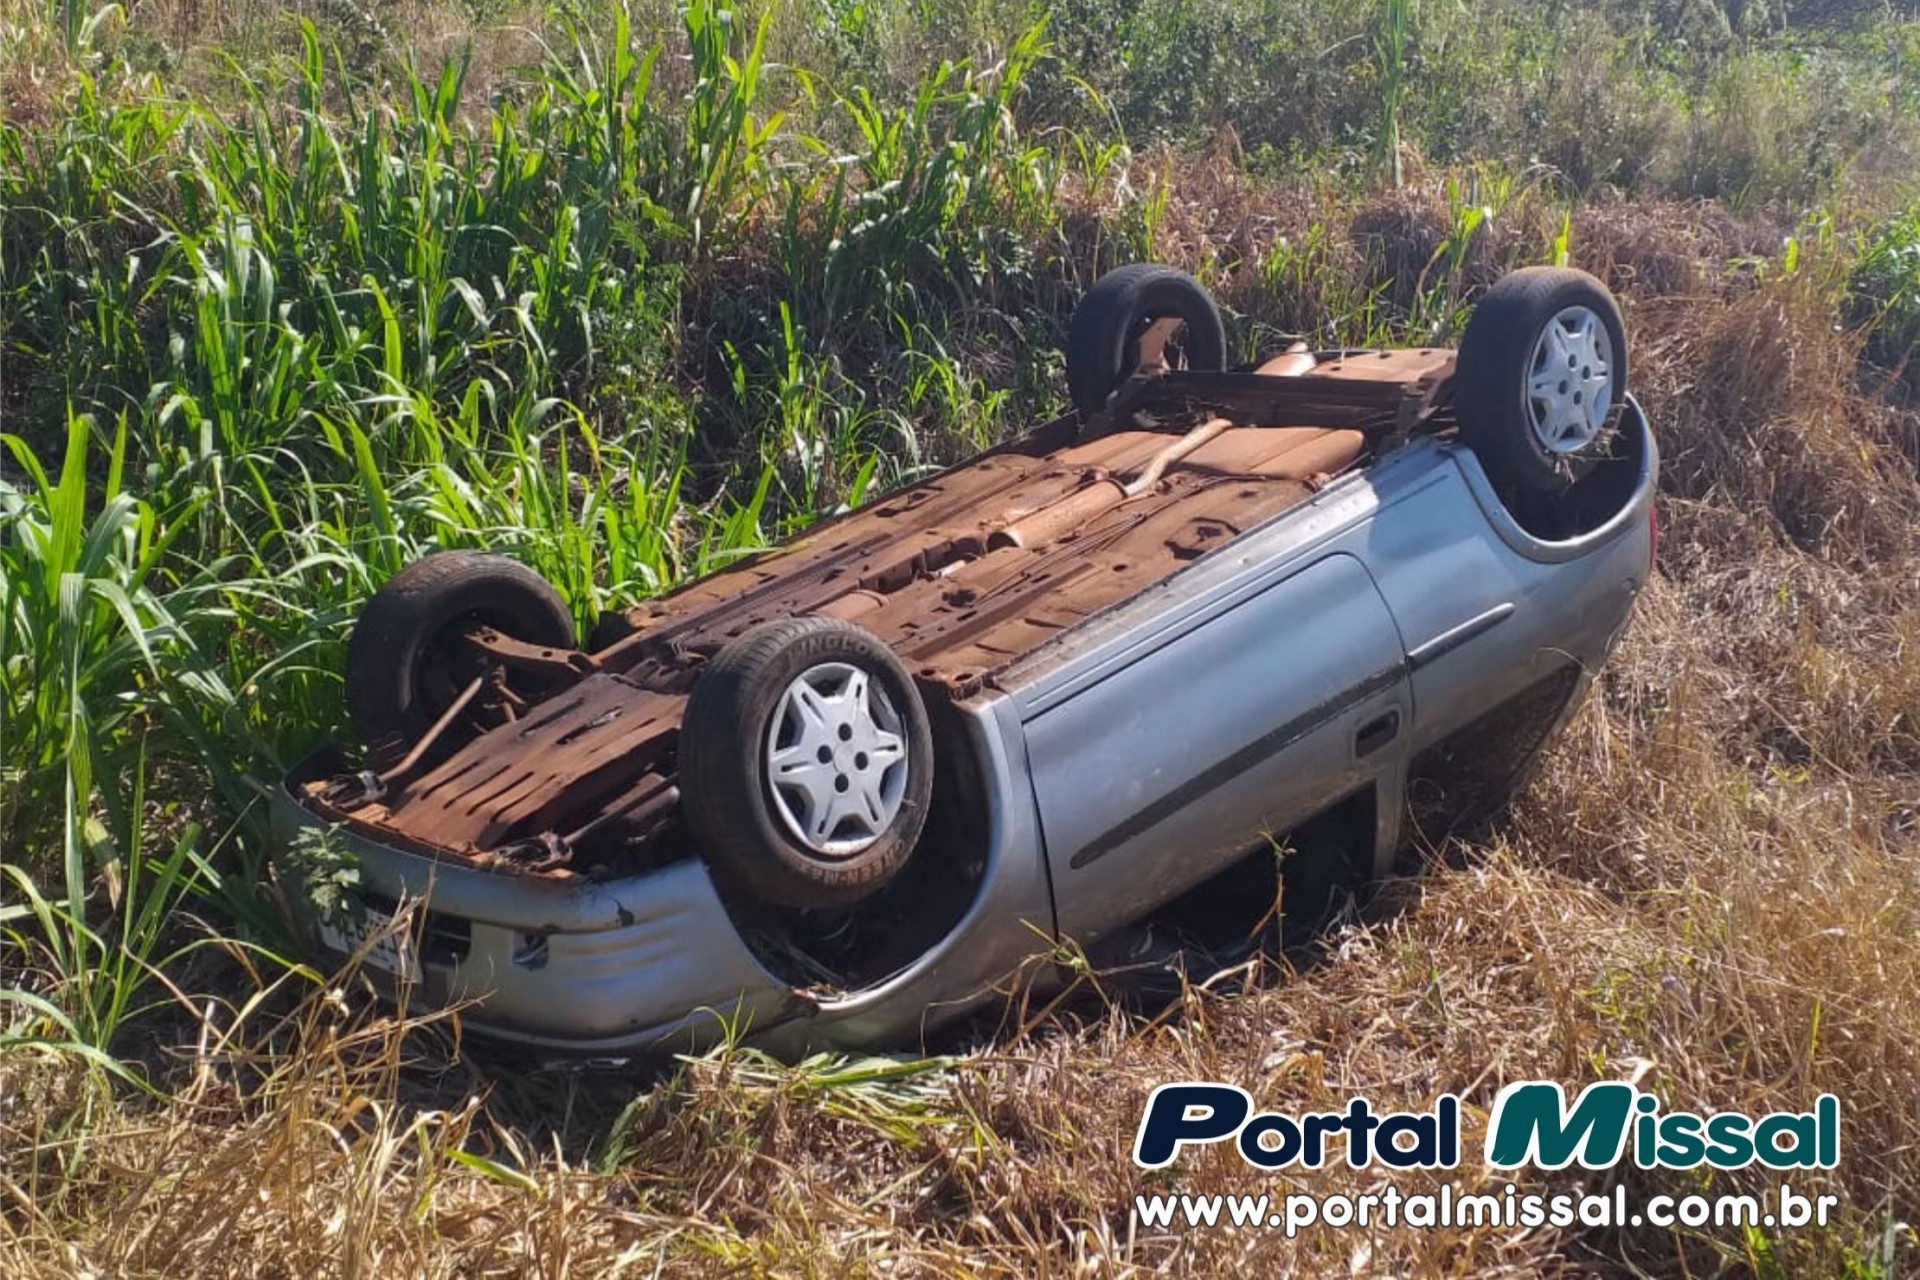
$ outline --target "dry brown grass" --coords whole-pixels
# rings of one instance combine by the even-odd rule
[[[0,0],[0,101],[0,120],[18,126],[33,127],[56,117],[73,76],[73,69],[59,53],[57,38],[34,0]]]
[[[1920,488],[1896,418],[1859,394],[1853,346],[1812,277],[1761,281],[1732,264],[1743,229],[1679,205],[1649,212],[1656,234],[1619,208],[1582,215],[1575,254],[1626,288],[1644,395],[1666,451],[1663,565],[1621,653],[1510,819],[1488,839],[1432,853],[1433,872],[1389,885],[1364,918],[1344,922],[1303,972],[1270,971],[1239,995],[1199,993],[1152,1022],[1100,1010],[981,1044],[956,1062],[879,1083],[836,1081],[820,1063],[780,1069],[746,1052],[721,1053],[655,1079],[532,1074],[461,1055],[447,1024],[400,1020],[324,991],[187,1026],[160,1098],[113,1094],[71,1061],[31,1048],[0,1056],[0,1275],[230,1277],[773,1275],[1887,1275],[1917,1261],[1908,1220],[1920,1190],[1920,636]],[[1500,1083],[1534,1076],[1581,1084],[1636,1075],[1679,1107],[1800,1110],[1825,1090],[1844,1099],[1842,1167],[1798,1187],[1845,1197],[1839,1226],[1763,1237],[1647,1230],[1250,1233],[1136,1233],[1128,1209],[1136,1190],[1330,1191],[1362,1181],[1348,1170],[1258,1178],[1219,1151],[1182,1161],[1175,1181],[1134,1170],[1126,1155],[1148,1089],[1174,1077],[1233,1080],[1274,1110],[1336,1107],[1358,1092],[1380,1107],[1423,1107],[1444,1090],[1468,1099],[1468,1152]],[[1169,216],[1188,263],[1255,262],[1268,224],[1219,253],[1232,235],[1177,209]],[[1624,1172],[1635,1194],[1702,1190],[1688,1174]],[[1755,1189],[1771,1180],[1736,1173],[1709,1189]],[[1529,1184],[1564,1190],[1571,1178],[1530,1174]],[[1461,1182],[1491,1181],[1469,1156]]]

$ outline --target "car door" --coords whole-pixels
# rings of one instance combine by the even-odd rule
[[[1062,935],[1084,943],[1174,897],[1253,847],[1396,765],[1411,712],[1403,648],[1396,625],[1367,568],[1351,554],[1327,555],[1203,621],[1033,718],[1026,727],[1030,765]]]

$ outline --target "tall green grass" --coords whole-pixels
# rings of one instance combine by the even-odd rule
[[[1589,74],[1603,106],[1632,81],[1659,104],[1695,75],[1694,134],[1748,99],[1714,107],[1699,68],[1648,69],[1642,35],[1595,15],[1592,66],[1572,61],[1505,3],[1480,10],[1388,0],[1378,9],[1289,0],[1270,11],[1066,5],[1037,27],[1027,6],[983,4],[959,14],[876,4],[864,18],[686,0],[661,25],[617,4],[567,6],[549,17],[539,64],[504,78],[472,52],[427,65],[396,49],[382,81],[310,21],[291,27],[284,56],[237,63],[217,89],[156,95],[144,73],[138,9],[109,21],[67,5],[35,12],[68,61],[47,69],[44,111],[0,114],[0,854],[11,995],[37,1035],[105,1047],[148,996],[181,904],[199,896],[265,939],[273,933],[258,788],[304,752],[342,733],[340,653],[357,606],[390,574],[433,547],[484,546],[517,556],[558,584],[584,630],[601,611],[635,602],[1012,432],[1059,407],[1057,337],[1078,289],[1115,262],[1173,254],[1222,285],[1248,357],[1284,335],[1327,345],[1443,340],[1458,329],[1486,245],[1514,206],[1582,185],[1564,165],[1467,167],[1439,193],[1444,225],[1393,289],[1371,277],[1343,223],[1244,238],[1208,224],[1248,172],[1312,165],[1325,207],[1352,211],[1367,174],[1425,156],[1457,160],[1476,129],[1530,159],[1568,77]],[[1898,226],[1863,261],[1860,294],[1908,315]],[[1153,151],[1156,137],[1195,138],[1229,119],[1238,131],[1204,162]],[[1784,152],[1752,135],[1748,188],[1781,182]],[[1868,41],[1845,54],[1869,88],[1886,73],[1886,50]],[[1498,67],[1514,72],[1512,97],[1466,92]],[[1728,67],[1802,55],[1771,48],[1726,50]],[[1619,149],[1634,131],[1602,122],[1583,143]],[[1186,77],[1180,111],[1161,110],[1174,72]]]
[[[1865,236],[1850,279],[1850,308],[1855,319],[1871,327],[1869,354],[1884,368],[1920,387],[1920,370],[1914,367],[1915,354],[1920,350],[1920,199],[1892,216]]]
[[[680,10],[683,64],[663,83],[664,47],[641,48],[623,10],[560,25],[548,61],[489,103],[468,100],[466,58],[415,74],[383,96],[341,78],[318,30],[305,25],[286,91],[243,79],[239,111],[119,93],[110,79],[78,80],[58,122],[31,132],[0,121],[0,405],[8,430],[0,476],[0,917],[30,979],[7,989],[30,1031],[103,1050],[142,1004],[177,908],[196,895],[272,936],[259,789],[301,753],[342,732],[339,652],[357,606],[383,579],[432,547],[483,546],[520,557],[561,588],[581,624],[753,550],[795,525],[916,473],[922,420],[974,447],[1003,430],[1004,397],[952,372],[943,345],[967,299],[1020,282],[1059,220],[1051,189],[1079,150],[1066,134],[1024,138],[1015,121],[1020,79],[1044,46],[1030,33],[992,70],[945,63],[899,108],[854,87],[831,101],[846,138],[805,136],[765,106],[767,25],[714,0],[692,0]],[[196,825],[224,813],[240,822],[218,860]],[[722,367],[688,371],[690,332]],[[880,381],[912,385],[903,409],[877,393]]]
[[[199,825],[149,798],[150,754],[163,755],[173,730],[176,744],[215,760],[219,745],[199,731],[205,715],[217,717],[234,699],[215,668],[198,650],[188,618],[203,624],[219,612],[207,577],[163,586],[158,568],[187,521],[169,522],[123,488],[127,436],[123,419],[99,480],[89,473],[89,422],[70,418],[66,455],[52,477],[20,439],[0,438],[26,476],[22,486],[0,479],[0,772],[0,847],[10,852],[0,867],[0,936],[16,955],[51,979],[45,991],[0,987],[0,1004],[17,1016],[0,1021],[0,1044],[30,1041],[65,1047],[102,1061],[122,1025],[151,1005],[169,964],[205,939],[177,942],[176,912],[195,897],[213,898],[228,913],[270,932],[273,925],[251,893],[235,891],[202,850]],[[57,856],[14,855],[37,847],[57,850]],[[172,831],[155,833],[156,816]]]
[[[1404,183],[1401,125],[1406,103],[1409,79],[1409,66],[1414,36],[1414,0],[1382,0],[1379,24],[1373,38],[1375,65],[1379,83],[1380,109],[1377,148],[1396,189]]]

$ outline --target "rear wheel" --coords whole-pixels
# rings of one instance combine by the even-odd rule
[[[688,703],[678,748],[683,811],[717,875],[739,885],[759,901],[783,907],[817,908],[847,905],[873,893],[903,868],[921,834],[932,792],[933,762],[929,720],[917,690],[896,657],[872,634],[846,621],[811,615],[763,624],[731,641],[701,674]]]
[[[1530,268],[1505,275],[1477,305],[1463,335],[1457,362],[1454,397],[1461,434],[1496,483],[1530,491],[1567,488],[1609,452],[1612,414],[1626,394],[1627,352],[1621,312],[1605,285],[1587,273],[1565,268]]]
[[[1156,264],[1133,264],[1107,273],[1088,291],[1074,312],[1066,348],[1067,375],[1072,402],[1084,416],[1104,411],[1116,390],[1143,365],[1142,340],[1160,319],[1176,322],[1161,354],[1169,367],[1215,371],[1225,368],[1226,351],[1225,330],[1218,311],[1205,289],[1183,270]]]
[[[431,726],[483,668],[461,637],[473,625],[486,625],[530,644],[572,649],[575,642],[573,620],[558,592],[535,572],[504,556],[468,550],[436,552],[403,569],[376,592],[356,620],[347,651],[346,690],[350,719],[363,739],[371,744],[396,735],[417,736]]]

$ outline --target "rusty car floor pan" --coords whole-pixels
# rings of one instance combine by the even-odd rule
[[[1078,419],[1065,418],[872,505],[825,522],[792,541],[627,612],[617,621],[627,634],[595,652],[599,670],[508,723],[480,732],[381,802],[334,815],[375,836],[431,855],[473,859],[543,832],[567,833],[667,788],[684,701],[700,666],[732,638],[771,619],[819,612],[855,622],[892,647],[931,700],[967,698],[992,681],[993,674],[1094,615],[1121,603],[1299,503],[1366,456],[1363,431],[1312,426],[1233,426],[1220,419],[1189,436],[1164,430],[1124,429],[1077,440]],[[1451,354],[1402,352],[1391,362],[1356,359],[1321,368],[1333,376],[1414,382]],[[316,782],[308,799],[324,808]]]

